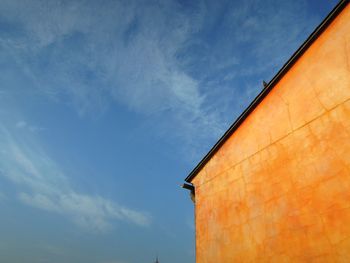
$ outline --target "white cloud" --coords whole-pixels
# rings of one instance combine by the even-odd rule
[[[113,221],[124,221],[136,224],[142,226],[146,226],[150,224],[150,217],[146,214],[123,206],[97,195],[82,194],[74,190],[67,178],[60,170],[58,166],[41,150],[37,146],[32,140],[28,140],[28,135],[23,143],[12,135],[4,128],[0,126],[0,148],[5,149],[5,153],[0,153],[0,175],[4,176],[16,184],[19,190],[18,196],[21,201],[26,204],[37,208],[56,213],[69,217],[77,224],[83,227],[97,231],[106,230],[112,226]]]
[[[0,4],[0,15],[18,30],[17,34],[0,37],[0,45],[11,61],[15,61],[22,72],[36,88],[53,98],[73,104],[79,114],[84,115],[102,112],[115,103],[122,104],[130,110],[147,117],[152,123],[153,133],[169,135],[186,143],[191,149],[203,145],[203,139],[216,139],[233,120],[248,104],[261,88],[262,79],[268,81],[293,51],[298,47],[318,18],[309,14],[306,1],[282,2],[278,4],[272,1],[251,0],[237,3],[223,1],[219,4],[209,1],[199,1],[192,5],[198,5],[193,12],[187,12],[175,1],[168,0],[159,2],[145,3],[138,1],[112,1],[102,4],[91,1],[49,1],[37,0],[21,2],[17,0],[2,0]]]
[[[263,12],[254,11],[255,15],[246,20],[244,17],[240,16],[239,20],[242,22],[242,25],[237,33],[250,32],[247,34],[239,34],[248,38],[244,42],[248,41],[252,46],[252,54],[256,57],[259,64],[258,70],[264,70],[262,67],[265,65],[265,70],[267,65],[270,69],[274,66],[283,66],[279,64],[285,62],[288,57],[298,48],[307,37],[307,33],[311,33],[312,27],[316,25],[317,21],[317,16],[307,13],[307,3],[302,1],[292,2],[288,2],[278,5],[274,4],[273,1],[256,1],[251,1],[252,8],[256,10],[263,10]]]
[[[16,123],[16,127],[19,128],[23,128],[27,126],[27,123],[24,121],[19,121]]]
[[[79,1],[63,3],[56,1],[44,4],[38,0],[19,4],[14,1],[1,1],[1,15],[24,30],[19,36],[1,40],[2,46],[8,53],[13,55],[23,71],[39,89],[56,98],[63,94],[68,94],[81,115],[96,109],[104,109],[109,101],[123,104],[131,110],[141,114],[161,116],[161,120],[166,126],[173,125],[184,134],[193,134],[193,130],[201,129],[206,135],[214,136],[222,131],[216,112],[207,112],[204,105],[206,98],[200,89],[199,82],[184,70],[178,55],[196,28],[196,24],[190,17],[177,12],[179,6],[171,1],[165,1],[161,4],[147,5],[131,1],[127,3],[115,2],[96,6],[91,2]],[[42,68],[42,60],[47,61],[46,66]]]
[[[35,132],[44,131],[45,129],[46,128],[36,126],[34,125],[29,124],[25,121],[18,121],[15,126],[20,129],[26,129],[30,131],[31,132]]]

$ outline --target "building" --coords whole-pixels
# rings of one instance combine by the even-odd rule
[[[188,176],[185,180],[184,188],[190,189],[195,203],[196,247],[196,263],[233,262],[350,262],[350,7],[348,0],[342,0],[287,62],[277,74],[264,88],[258,96]]]

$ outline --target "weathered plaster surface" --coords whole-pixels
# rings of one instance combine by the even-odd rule
[[[198,263],[230,262],[350,262],[350,67],[350,6],[348,6],[297,62],[275,87],[264,100],[220,149],[193,180],[196,190],[196,254]]]

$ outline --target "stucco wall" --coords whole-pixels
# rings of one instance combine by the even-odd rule
[[[350,7],[349,4],[280,81],[263,101],[219,150],[193,180],[196,190],[196,249],[197,263],[232,262],[350,262]]]

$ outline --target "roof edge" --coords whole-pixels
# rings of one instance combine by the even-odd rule
[[[338,15],[345,7],[349,4],[350,0],[340,0],[334,8],[309,36],[303,44],[299,47],[271,80],[243,112],[235,121],[210,150],[190,173],[185,179],[186,182],[190,183],[198,173],[227,140],[238,128],[250,114],[260,103],[269,93],[278,82],[307,50],[314,42],[324,31]]]

